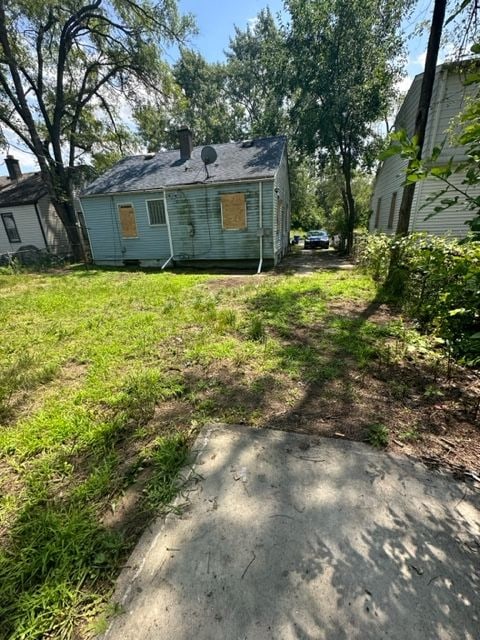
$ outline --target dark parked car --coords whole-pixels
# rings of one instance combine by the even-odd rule
[[[305,237],[304,242],[304,248],[307,249],[317,249],[315,248],[328,249],[329,247],[329,237],[326,231],[320,230],[310,231]]]

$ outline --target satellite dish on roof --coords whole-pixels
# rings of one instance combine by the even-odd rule
[[[201,154],[201,158],[205,165],[212,164],[216,161],[217,158],[217,154],[215,150],[212,146],[206,146],[202,149]]]
[[[214,163],[217,158],[217,154],[215,150],[212,146],[205,146],[201,152],[201,158],[205,165],[207,179],[210,177],[208,171],[208,165]]]

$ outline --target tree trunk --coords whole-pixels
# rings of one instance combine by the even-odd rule
[[[417,159],[421,158],[434,82],[440,42],[445,15],[447,0],[435,0],[426,58],[419,102],[416,118],[414,134],[417,140],[418,150]],[[397,235],[408,235],[411,211],[416,182],[411,182],[404,187],[396,231]],[[412,159],[408,164],[407,175],[414,161]]]
[[[65,228],[72,252],[74,261],[85,261],[85,253],[82,239],[74,208],[71,202],[63,201],[52,199],[52,202],[61,221]]]
[[[345,186],[345,193],[344,202],[346,205],[346,251],[349,256],[353,252],[354,231],[356,218],[355,203],[351,187],[351,170],[349,160],[343,162],[342,168]]]

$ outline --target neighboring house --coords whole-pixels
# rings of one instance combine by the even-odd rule
[[[220,261],[234,265],[254,263],[260,268],[267,263],[276,264],[288,250],[290,225],[290,198],[286,138],[282,136],[215,145],[206,149],[216,159],[206,166],[201,158],[202,147],[193,148],[191,131],[182,128],[179,132],[181,149],[125,158],[86,188],[80,196],[94,263],[106,265],[135,265],[164,267],[169,263],[194,264]]]
[[[432,153],[433,147],[446,143],[434,166],[446,165],[453,155],[456,163],[465,160],[464,148],[452,146],[448,134],[452,119],[463,110],[475,89],[464,84],[462,76],[463,65],[458,63],[446,63],[437,67],[422,157],[428,158]],[[469,229],[465,222],[473,217],[473,213],[460,203],[425,220],[439,203],[429,203],[424,206],[428,198],[440,192],[444,186],[440,179],[430,178],[416,183],[410,221],[410,231],[422,231],[437,235],[448,234],[458,237],[464,237]],[[407,160],[397,155],[386,159],[378,169],[372,200],[372,214],[370,220],[370,231],[378,230],[389,234],[395,233],[403,190]],[[410,138],[414,133],[414,127],[423,73],[416,76],[398,113],[395,123],[395,130],[405,129]],[[465,176],[464,172],[452,175],[453,184],[463,189],[461,183]],[[451,195],[455,195],[455,191],[451,190]],[[450,197],[450,193],[442,197]],[[475,193],[472,189],[468,193]]]
[[[20,168],[19,161],[11,156],[7,156],[5,161],[9,175],[0,177],[0,255],[4,254],[21,253],[24,247],[33,247],[59,255],[65,255],[70,253],[69,244],[66,232],[53,206],[47,193],[47,189],[39,173],[29,173],[23,174]]]

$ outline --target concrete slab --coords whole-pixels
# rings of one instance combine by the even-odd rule
[[[388,638],[406,640],[480,639],[480,500],[474,489],[432,472],[404,458],[390,456],[358,443],[307,437],[290,433],[228,426],[203,431],[197,442],[196,472],[201,475],[180,502],[188,503],[182,515],[172,515],[145,534],[120,579],[115,599],[123,604],[124,612],[114,618],[105,638],[119,640],[291,640],[295,639],[340,640]]]

